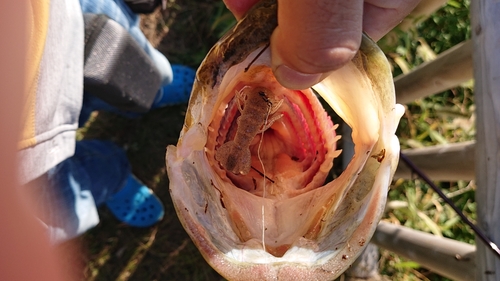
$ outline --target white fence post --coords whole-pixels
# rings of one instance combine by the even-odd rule
[[[477,224],[493,242],[500,244],[500,16],[500,2],[493,0],[476,0],[471,2],[471,28],[474,45],[473,59],[474,63],[475,91],[475,101],[477,108],[476,174],[477,188],[476,192],[477,212]],[[500,280],[500,259],[494,255],[481,241],[477,240],[477,280]]]

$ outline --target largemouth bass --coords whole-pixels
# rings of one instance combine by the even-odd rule
[[[284,88],[276,81],[270,68],[269,38],[277,23],[277,5],[275,0],[262,0],[226,35],[212,48],[199,68],[186,114],[185,122],[177,146],[168,146],[166,157],[171,196],[180,221],[208,263],[228,280],[326,280],[336,278],[353,262],[369,241],[383,212],[389,185],[398,160],[399,144],[395,131],[404,108],[396,103],[390,67],[384,55],[372,40],[364,35],[359,52],[350,63],[330,75],[311,89],[298,91]],[[351,128],[356,152],[344,172],[333,181],[324,183],[335,159],[341,153],[336,148],[335,126],[317,98],[317,92]]]

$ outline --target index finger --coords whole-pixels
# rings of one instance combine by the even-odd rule
[[[223,0],[226,6],[233,14],[236,18],[238,20],[239,20],[245,15],[248,10],[256,4],[260,0]]]

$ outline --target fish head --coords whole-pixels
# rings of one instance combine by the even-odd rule
[[[291,90],[280,85],[274,77],[270,63],[269,38],[276,25],[276,3],[272,0],[263,0],[212,48],[198,70],[184,124],[177,145],[168,147],[166,158],[172,200],[181,223],[209,264],[228,280],[324,280],[336,278],[351,265],[370,240],[384,210],[388,188],[398,161],[399,143],[395,133],[398,122],[404,111],[402,106],[395,103],[394,87],[390,67],[384,55],[373,41],[364,35],[358,52],[350,63],[335,71],[311,89]],[[342,152],[335,147],[339,137],[335,132],[336,128],[318,98],[319,94],[353,131],[354,155],[344,171],[334,180],[326,181],[334,161]],[[228,142],[233,142],[236,148],[227,153],[240,161],[250,171],[241,173],[226,169],[217,154],[219,149]],[[268,104],[250,98],[241,98],[241,92],[264,89]]]

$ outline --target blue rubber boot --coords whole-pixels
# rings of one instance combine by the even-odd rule
[[[189,99],[191,92],[196,72],[191,68],[186,66],[180,65],[172,65],[173,75],[173,79],[172,83],[162,87],[156,97],[154,103],[153,101],[152,109],[178,104],[187,103]]]
[[[121,221],[133,227],[148,227],[153,225],[162,219],[164,215],[164,209],[163,205],[157,196],[148,188],[137,180],[134,176],[130,175],[124,187],[110,198],[105,203],[114,216]]]

